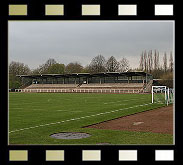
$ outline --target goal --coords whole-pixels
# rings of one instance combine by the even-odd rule
[[[173,93],[174,93],[173,89],[169,88],[165,86],[152,86],[152,103],[156,103],[169,105],[169,104],[173,103],[173,99],[174,95]]]

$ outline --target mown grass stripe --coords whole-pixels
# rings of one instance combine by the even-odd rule
[[[102,113],[94,114],[96,115],[85,116],[78,118],[70,119],[63,121],[61,121],[53,123],[42,124],[40,125],[26,128],[18,129],[19,130],[10,131],[9,133],[17,132],[30,129],[41,127],[52,125],[59,124],[62,122],[62,123],[71,121],[76,120],[85,119],[83,118],[93,117],[101,115],[104,115],[108,113],[112,113],[117,112],[123,110],[134,108],[141,106],[143,106],[148,105],[153,103],[148,103],[150,104],[146,104],[138,105],[126,108],[120,109],[113,111],[115,110],[111,111]]]

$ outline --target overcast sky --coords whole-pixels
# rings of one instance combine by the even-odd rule
[[[40,65],[44,63],[50,58],[54,58],[59,63],[63,63],[66,65],[71,62],[79,62],[84,66],[90,63],[92,58],[100,54],[104,56],[107,60],[110,56],[114,56],[118,60],[124,57],[128,59],[132,68],[140,66],[139,65],[140,54],[145,50],[158,50],[163,57],[163,52],[167,52],[169,57],[170,51],[173,51],[174,24],[170,21],[120,21],[9,21],[9,62],[13,61],[22,62],[28,65],[32,69],[36,68]]]

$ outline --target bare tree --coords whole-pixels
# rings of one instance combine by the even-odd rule
[[[117,71],[119,67],[119,63],[118,62],[115,58],[114,56],[111,56],[106,63],[106,68],[107,72],[116,72]]]
[[[144,69],[147,73],[148,69],[148,59],[146,51],[144,53]]]
[[[157,67],[158,71],[160,67],[160,62],[159,57],[160,59],[159,54],[159,52],[157,52]]]
[[[155,50],[154,57],[154,70],[158,70],[160,65],[159,64],[159,52]]]
[[[151,73],[153,69],[153,63],[152,50],[150,50],[148,54],[148,71]]]
[[[167,70],[167,56],[165,51],[163,58],[163,67],[165,73]]]
[[[48,72],[48,68],[54,64],[58,63],[53,59],[51,58],[47,60],[45,64],[41,65],[34,71],[32,71],[36,73],[37,72],[40,74],[46,74]]]
[[[154,78],[161,78],[162,75],[164,75],[168,74],[173,71],[173,59],[172,52],[170,52],[169,65],[168,67],[167,57],[167,53],[165,51],[163,58],[163,60],[160,64],[160,56],[158,51],[157,50],[153,51],[151,50],[146,53],[146,51],[142,52],[142,54],[140,56],[139,64],[139,68],[136,69],[139,70],[147,72],[152,74]]]
[[[173,72],[173,57],[172,52],[170,52],[169,65],[170,72]]]
[[[94,57],[91,62],[89,66],[90,70],[89,68],[90,72],[94,73],[105,72],[106,71],[105,67],[106,61],[104,57],[105,56],[99,55],[95,57]]]
[[[23,63],[12,61],[9,65],[9,74],[16,75],[14,76],[19,75],[26,75],[30,73],[31,71],[29,67]]]
[[[140,63],[139,68],[142,72],[144,69],[144,60],[143,51],[140,58]]]
[[[126,58],[122,58],[119,62],[119,66],[118,71],[120,72],[124,72],[128,71],[130,67],[129,62]]]

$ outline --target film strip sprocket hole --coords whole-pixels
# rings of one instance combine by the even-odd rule
[[[141,66],[145,68],[143,71],[127,69],[122,71],[112,71],[94,72],[88,73],[87,68],[79,64],[75,58],[65,54],[66,62],[56,61],[53,65],[59,65],[60,69],[65,69],[63,73],[54,73],[49,72],[45,73],[37,72],[33,74],[16,74],[17,83],[30,83],[27,79],[31,80],[31,84],[23,88],[19,88],[9,89],[9,101],[7,107],[8,111],[7,136],[8,141],[6,153],[6,158],[1,158],[8,163],[69,163],[84,163],[90,162],[99,163],[108,162],[118,164],[125,162],[152,162],[156,163],[167,162],[176,162],[181,159],[176,154],[180,151],[175,142],[178,135],[175,136],[175,121],[180,124],[175,118],[175,104],[173,101],[173,114],[172,118],[173,122],[173,137],[168,133],[160,133],[143,130],[135,130],[134,127],[140,127],[147,123],[137,116],[143,115],[145,110],[152,112],[154,107],[160,117],[164,111],[158,112],[157,108],[163,107],[164,101],[169,101],[170,97],[167,90],[166,92],[161,89],[154,96],[157,102],[156,107],[151,101],[150,92],[146,91],[148,85],[152,86],[151,75],[143,65],[147,65],[152,62],[150,58],[158,58],[163,54],[162,60],[166,61],[163,53],[149,47],[149,50],[142,50],[142,55],[144,62]],[[131,22],[154,22],[172,22],[175,36],[175,2],[163,3],[151,3],[151,6],[146,3],[134,2],[114,2],[110,10],[110,4],[103,2],[74,2],[72,6],[70,2],[63,1],[57,2],[38,2],[38,7],[34,10],[36,3],[23,1],[19,2],[8,2],[8,7],[7,18],[9,31],[7,33],[11,39],[12,30],[9,25],[15,22],[51,22],[109,22]],[[120,130],[123,134],[114,129],[111,131],[111,124],[118,119],[132,117],[131,122],[128,126],[132,130]],[[79,72],[65,72],[69,63],[77,64],[84,68]],[[31,117],[29,109],[31,107],[33,113],[40,117],[41,122],[35,118],[32,122],[24,120],[26,118],[24,107],[28,110],[27,117]],[[42,143],[31,142],[31,138],[27,139],[23,132],[28,132],[29,136],[36,139],[42,139]],[[175,41],[173,37],[173,43],[172,50],[166,54],[169,62],[171,51],[175,59]],[[13,51],[9,49],[10,44],[8,41],[7,48],[9,48],[8,59],[10,63]],[[9,122],[13,115],[17,121],[13,125]],[[76,35],[77,41],[73,42],[77,45],[83,37],[81,33],[81,38]],[[44,129],[51,130],[44,139]],[[45,34],[45,43],[50,40],[49,34]],[[95,33],[99,35],[109,28],[105,26],[102,31]],[[132,143],[120,143],[122,137],[126,140]],[[39,95],[50,95],[46,98],[36,98]],[[26,96],[31,96],[32,101],[27,103]],[[147,9],[145,5],[150,6],[150,12],[145,15]],[[70,41],[63,37],[62,45]],[[70,49],[78,50],[70,42]],[[19,103],[17,95],[24,95]],[[38,44],[36,44],[34,52],[39,51]],[[110,46],[115,48],[118,43],[115,45],[106,46],[106,51]],[[83,30],[86,34],[85,39],[89,36],[87,30]],[[49,105],[54,112],[50,113],[48,109]],[[29,48],[21,42],[23,49]],[[150,139],[152,135],[152,143],[145,143]],[[47,121],[44,115],[46,112],[49,117]],[[49,52],[49,41],[47,47],[43,47]],[[134,139],[139,139],[140,143],[136,144]],[[43,99],[43,107],[38,105]],[[10,102],[17,96],[17,101]],[[97,109],[90,109],[96,104]],[[50,25],[50,29],[54,31],[53,25]],[[52,87],[48,88],[46,84],[51,84]],[[111,121],[108,126],[102,125]],[[18,46],[13,48],[16,53]],[[106,41],[102,41],[99,45],[103,42],[107,42],[108,38],[106,36]],[[22,137],[18,140],[12,141],[18,137]],[[101,96],[109,97],[104,100]],[[78,61],[82,60],[82,58],[78,56]],[[78,124],[79,128],[72,127]],[[10,76],[7,83],[12,80]],[[115,56],[116,51],[110,56]],[[39,13],[38,17],[33,13]],[[78,31],[80,25],[76,25]],[[107,55],[105,61],[110,58]],[[145,137],[143,144],[141,139]],[[116,139],[116,143],[110,139]],[[91,47],[95,46],[92,41]],[[63,53],[61,58],[65,59]],[[73,95],[78,96],[73,99]],[[83,111],[82,105],[84,109],[89,111]],[[104,140],[99,139],[104,136]],[[62,27],[66,28],[65,23]],[[18,111],[16,113],[10,110]],[[37,134],[36,138],[33,133]],[[83,51],[87,47],[83,47]],[[127,59],[123,56],[123,60]],[[158,81],[157,77],[154,81]],[[42,86],[41,90],[38,86]],[[94,105],[90,105],[92,101]],[[120,127],[119,123],[115,123]],[[41,136],[38,132],[42,132]],[[156,145],[153,141],[157,141]],[[31,61],[34,55],[29,60]],[[25,115],[23,120],[22,115]],[[55,52],[53,51],[53,58]],[[73,107],[69,109],[72,104]],[[128,122],[126,120],[123,124]],[[59,120],[58,116],[61,116]],[[54,141],[54,144],[50,143]]]
[[[44,5],[45,9],[45,16],[63,16],[64,14],[64,4],[46,4]],[[28,10],[29,6],[26,4],[9,4],[9,16],[27,16],[28,14]],[[137,16],[137,4],[118,4],[118,16]],[[154,15],[157,16],[172,16],[174,15],[173,10],[173,4],[155,4],[154,7]],[[82,4],[81,7],[81,15],[84,16],[100,16],[100,9],[101,5],[99,4]]]
[[[101,160],[105,159],[105,154],[104,157],[101,157],[101,150],[82,150],[82,161],[103,161]],[[118,153],[118,159],[115,161],[138,161],[138,151],[136,150],[119,150]],[[65,154],[64,150],[46,150],[45,157],[45,161],[65,161]],[[155,150],[155,156],[154,161],[174,161],[174,150]],[[29,160],[28,151],[26,150],[10,150],[9,153],[9,161],[27,161]],[[68,156],[71,158],[72,160],[72,156]],[[106,156],[107,158],[107,155]]]

